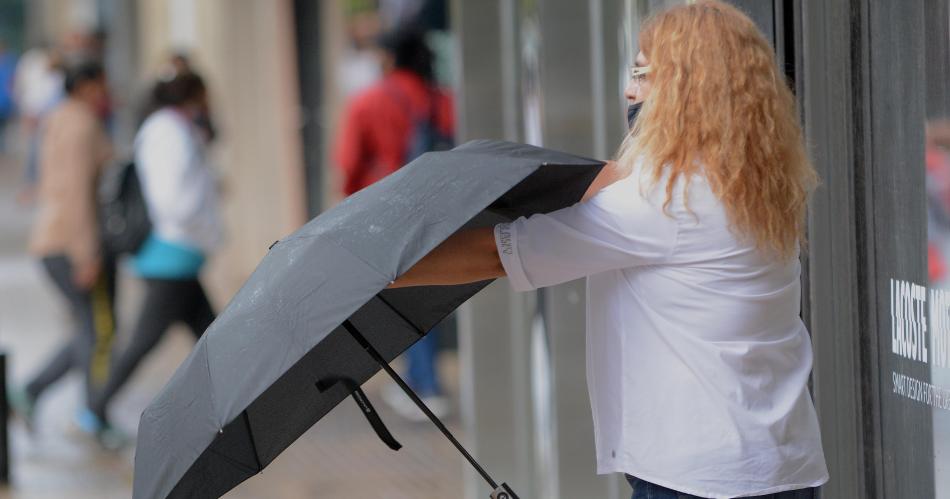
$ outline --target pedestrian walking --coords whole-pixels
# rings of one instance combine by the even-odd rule
[[[794,101],[769,44],[748,17],[722,1],[702,0],[662,12],[641,27],[640,47],[625,94],[631,104],[632,131],[583,201],[568,208],[487,228],[460,232],[442,244],[396,281],[393,286],[460,284],[507,275],[514,290],[526,291],[587,276],[587,367],[599,474],[624,473],[633,488],[633,498],[736,497],[811,498],[828,477],[816,414],[808,387],[813,355],[809,335],[800,317],[800,250],[808,196],[817,179],[806,154]]]
[[[381,62],[384,74],[382,79],[356,95],[347,103],[336,142],[335,157],[342,179],[342,194],[349,195],[392,173],[422,153],[435,149],[448,149],[454,132],[454,112],[450,95],[435,85],[433,69],[433,55],[421,33],[413,30],[385,34],[380,38]]]
[[[451,148],[454,129],[454,115],[450,96],[434,84],[433,55],[420,31],[408,28],[384,35],[380,40],[384,76],[381,80],[355,96],[347,106],[336,148],[336,157],[343,179],[343,195],[350,195],[388,175],[425,152]],[[438,325],[406,353],[407,368],[406,380],[436,415],[444,416],[449,410],[438,375],[437,360],[440,331]],[[388,385],[383,392],[385,399],[398,413],[409,419],[422,421],[426,418],[395,385]]]
[[[155,109],[143,123],[135,140],[135,164],[153,229],[151,234],[133,258],[132,269],[145,283],[145,296],[127,347],[117,355],[107,382],[90,402],[86,417],[90,431],[101,435],[99,428],[110,428],[107,410],[112,399],[125,384],[138,366],[173,324],[180,322],[188,326],[197,340],[214,320],[215,314],[198,277],[209,255],[219,244],[222,232],[218,213],[216,179],[206,157],[206,132],[195,122],[208,109],[206,87],[202,78],[194,72],[171,72],[156,84],[153,94]]]
[[[20,121],[20,126],[24,141],[27,147],[23,172],[23,184],[18,194],[18,201],[25,204],[32,203],[35,199],[39,173],[39,157],[41,149],[42,132],[41,126],[48,113],[59,104],[63,96],[64,81],[63,58],[56,48],[35,47],[27,51],[18,61],[14,75],[14,98]]]
[[[30,240],[30,251],[40,259],[49,276],[69,305],[76,330],[22,391],[14,392],[13,406],[32,428],[35,403],[47,389],[74,368],[85,375],[87,400],[107,379],[114,326],[112,299],[115,278],[110,260],[101,250],[97,217],[97,183],[112,154],[112,148],[96,110],[109,98],[103,68],[97,62],[82,62],[68,69],[64,83],[66,98],[51,112],[44,127],[44,138],[39,156],[38,197],[39,210]]]

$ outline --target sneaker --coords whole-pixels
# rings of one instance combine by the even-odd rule
[[[105,422],[89,409],[80,409],[74,416],[74,424],[81,432],[93,437],[98,432],[105,426]]]
[[[13,415],[21,419],[29,434],[35,434],[35,419],[36,399],[24,390],[18,390],[12,389],[8,391],[8,400],[9,408]]]
[[[88,409],[82,409],[74,416],[74,424],[81,432],[88,436],[93,438],[102,449],[109,451],[118,451],[125,447],[131,443],[131,438],[123,431],[104,420]]]

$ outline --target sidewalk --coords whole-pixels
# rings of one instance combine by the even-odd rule
[[[405,447],[398,452],[391,452],[376,436],[353,402],[345,401],[279,457],[265,471],[225,496],[230,499],[315,497],[339,499],[438,499],[461,497],[463,460],[431,424],[413,424],[399,419],[379,398],[379,389],[387,380],[378,376],[364,387],[394,435]],[[80,402],[80,379],[74,374],[44,395],[38,407],[38,433],[31,439],[19,422],[10,423],[12,488],[0,490],[0,499],[101,499],[131,497],[133,449],[117,454],[100,451],[92,442],[72,428],[71,419]],[[17,206],[14,200],[19,168],[8,159],[0,157],[0,348],[8,354],[8,382],[20,386],[68,334],[66,312],[39,266],[24,251],[32,211]],[[112,413],[115,423],[132,434],[140,414],[186,356],[192,344],[189,332],[176,329],[163,341],[116,400]],[[135,280],[127,278],[120,281],[119,325],[127,325],[138,304],[139,295]],[[455,362],[452,357],[443,361],[450,388],[454,386]],[[458,424],[451,417],[447,424],[458,435]]]

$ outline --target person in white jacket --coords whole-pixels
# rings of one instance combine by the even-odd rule
[[[638,54],[625,95],[634,107],[643,105],[615,161],[607,166],[580,203],[551,213],[516,219],[513,223],[458,232],[392,283],[392,287],[469,283],[506,275],[514,290],[524,291],[587,277],[587,379],[592,408],[598,474],[623,473],[633,488],[633,499],[732,498],[806,499],[815,497],[816,488],[828,480],[816,412],[807,386],[813,358],[810,337],[800,317],[800,249],[808,197],[817,177],[805,151],[793,97],[767,41],[748,17],[722,1],[702,0],[662,12],[642,27]]]
[[[215,315],[199,279],[199,274],[208,256],[219,244],[222,234],[218,210],[216,179],[206,157],[206,135],[199,124],[207,114],[207,91],[202,78],[193,71],[171,73],[157,83],[153,91],[154,109],[143,122],[135,140],[135,163],[153,228],[151,234],[133,259],[133,270],[145,281],[145,297],[128,347],[118,356],[105,387],[90,403],[87,418],[89,431],[100,433],[102,428],[110,428],[106,412],[110,400],[126,382],[140,362],[153,348],[173,323],[182,322],[189,327],[197,340],[214,320]],[[101,435],[104,440],[115,440],[115,435]]]

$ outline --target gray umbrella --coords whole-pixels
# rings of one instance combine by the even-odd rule
[[[387,285],[456,231],[470,227],[482,227],[536,213],[549,212],[578,202],[604,163],[522,144],[483,140],[470,142],[447,152],[427,153],[383,180],[355,194],[273,246],[261,263],[141,417],[135,462],[134,499],[218,497],[261,470],[344,398],[354,395],[387,445],[399,447],[378,421],[358,387],[382,368],[395,375],[387,364],[424,335],[428,330],[490,282],[463,285],[386,289]],[[493,488],[500,488],[449,436]]]

